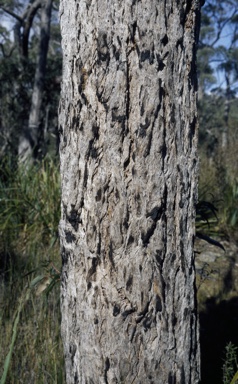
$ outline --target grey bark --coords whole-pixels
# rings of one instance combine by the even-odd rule
[[[198,383],[200,374],[199,359],[198,322],[196,310],[194,258],[193,250],[196,190],[197,192],[197,128],[195,51],[199,6],[196,1],[155,1],[61,0],[61,24],[63,55],[63,78],[59,120],[62,187],[62,214],[59,228],[63,266],[61,287],[62,333],[65,355],[67,383],[142,383],[187,383]]]
[[[40,34],[39,47],[36,65],[35,76],[30,109],[28,125],[24,128],[20,137],[18,154],[20,159],[24,161],[30,158],[34,158],[39,156],[39,144],[41,139],[42,141],[43,126],[41,126],[42,104],[47,58],[50,35],[50,26],[52,6],[52,0],[41,0],[41,13]],[[27,27],[27,30],[22,39],[28,39],[29,31]],[[25,44],[23,44],[24,49]]]

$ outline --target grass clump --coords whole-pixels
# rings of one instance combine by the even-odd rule
[[[48,158],[42,162],[26,167],[22,165],[14,166],[8,158],[3,161],[0,170],[0,300],[0,337],[1,341],[0,358],[1,372],[4,372],[1,383],[64,383],[64,370],[63,355],[60,334],[59,284],[54,284],[59,281],[60,271],[60,257],[58,235],[58,226],[60,214],[60,183],[59,168],[56,161]],[[40,294],[47,291],[48,295]],[[55,285],[54,290],[50,289]]]
[[[234,384],[238,383],[238,370],[237,355],[237,351],[238,349],[233,343],[229,342],[226,346],[225,361],[223,365],[223,384]]]

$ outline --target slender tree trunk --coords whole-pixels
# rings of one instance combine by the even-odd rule
[[[199,356],[198,323],[196,310],[194,256],[193,252],[197,162],[197,131],[195,49],[199,7],[197,1],[117,0],[61,0],[61,21],[63,56],[63,77],[60,113],[62,196],[62,213],[60,225],[61,250],[63,263],[61,294],[62,318],[62,334],[65,352],[67,383],[126,383],[194,384],[199,382]]]
[[[226,152],[228,145],[228,140],[229,122],[230,108],[231,96],[232,92],[231,94],[230,78],[229,73],[227,74],[225,74],[226,84],[225,106],[224,111],[224,125],[222,133],[221,146],[224,152]]]
[[[50,39],[50,27],[52,4],[52,0],[42,1],[41,12],[41,26],[39,48],[36,66],[35,76],[29,117],[28,126],[24,128],[19,143],[19,155],[21,160],[39,157],[41,149],[39,145],[42,138],[43,130],[43,126],[41,126],[42,106],[43,93],[47,59],[49,39]]]

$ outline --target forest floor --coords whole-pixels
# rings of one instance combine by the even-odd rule
[[[200,328],[202,384],[223,383],[222,378],[222,369],[225,358],[226,347],[230,342],[234,345],[238,347],[238,243],[234,241],[220,241],[226,250],[224,251],[216,246],[211,245],[201,240],[196,240],[195,248],[196,252],[197,288],[198,305],[200,316]]]

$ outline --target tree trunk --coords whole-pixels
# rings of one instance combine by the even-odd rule
[[[47,59],[49,39],[50,39],[50,27],[52,4],[52,0],[42,1],[41,10],[41,25],[39,47],[38,55],[37,59],[34,83],[31,102],[31,106],[28,124],[23,130],[22,134],[19,141],[19,156],[22,161],[31,158],[35,158],[39,157],[41,152],[40,143],[42,139],[43,127],[41,127],[42,102]]]
[[[200,378],[198,327],[195,293],[195,276],[193,248],[196,192],[197,188],[197,129],[195,51],[199,10],[198,1],[149,0],[145,1],[117,0],[61,0],[61,21],[63,56],[63,78],[60,111],[62,198],[62,213],[60,225],[61,250],[63,263],[61,294],[62,318],[62,334],[65,352],[67,383],[125,383],[196,384]]]

